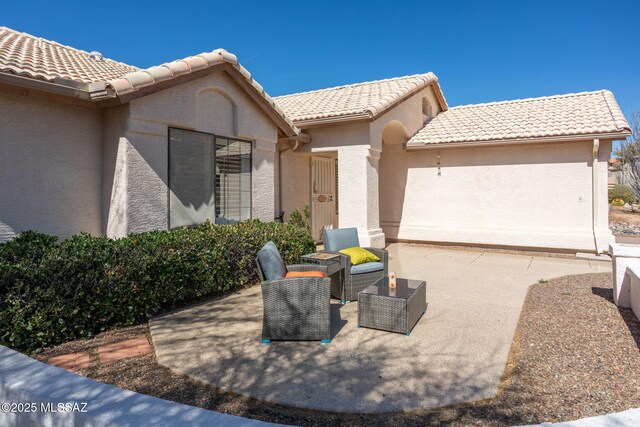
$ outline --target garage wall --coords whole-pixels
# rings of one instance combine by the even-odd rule
[[[102,118],[99,110],[66,103],[51,96],[41,96],[22,90],[19,95],[11,95],[11,89],[3,89],[0,98],[0,241],[10,240],[22,230],[35,230],[65,238],[82,231],[94,234],[101,234],[102,130]]]
[[[392,239],[566,249],[592,251],[594,247],[592,224],[592,141],[503,146],[418,150],[407,151],[400,145],[383,145],[380,170],[381,200],[381,224],[387,237]],[[597,231],[601,245],[606,245],[613,239],[608,227],[607,192],[607,162],[611,149],[611,142],[603,142],[599,152],[600,219]]]
[[[277,127],[233,79],[223,71],[132,101],[123,116],[123,109],[111,109],[106,113],[107,123],[105,146],[105,162],[111,166],[107,171],[118,179],[105,178],[104,196],[106,217],[104,228],[109,236],[118,237],[128,233],[167,228],[170,192],[168,186],[168,127],[174,127],[255,141],[253,147],[252,194],[252,217],[265,221],[272,221],[276,210],[274,161],[276,152]]]

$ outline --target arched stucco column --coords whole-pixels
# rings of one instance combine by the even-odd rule
[[[382,248],[385,244],[385,236],[379,225],[378,164],[380,157],[380,150],[372,149],[367,145],[341,147],[338,149],[339,197],[339,228],[357,227],[361,245]]]

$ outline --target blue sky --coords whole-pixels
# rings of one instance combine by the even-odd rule
[[[233,52],[272,96],[344,84],[432,71],[437,74],[449,105],[457,105],[594,90],[605,88],[613,91],[625,114],[640,107],[640,33],[637,29],[640,1],[407,1],[321,1],[184,1],[87,2],[66,2],[54,5],[50,2],[5,2],[0,24],[86,50],[98,50],[108,57],[141,67],[145,67],[221,47]]]

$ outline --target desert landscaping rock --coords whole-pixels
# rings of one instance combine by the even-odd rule
[[[617,223],[610,223],[610,228],[614,234],[619,235],[640,235],[640,224],[636,224],[624,222],[619,222]]]

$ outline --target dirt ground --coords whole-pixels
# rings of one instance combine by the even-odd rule
[[[610,205],[609,216],[609,223],[618,223],[622,222],[631,224],[636,225],[640,225],[640,208],[636,208],[634,213],[630,208],[622,206],[616,206]]]

